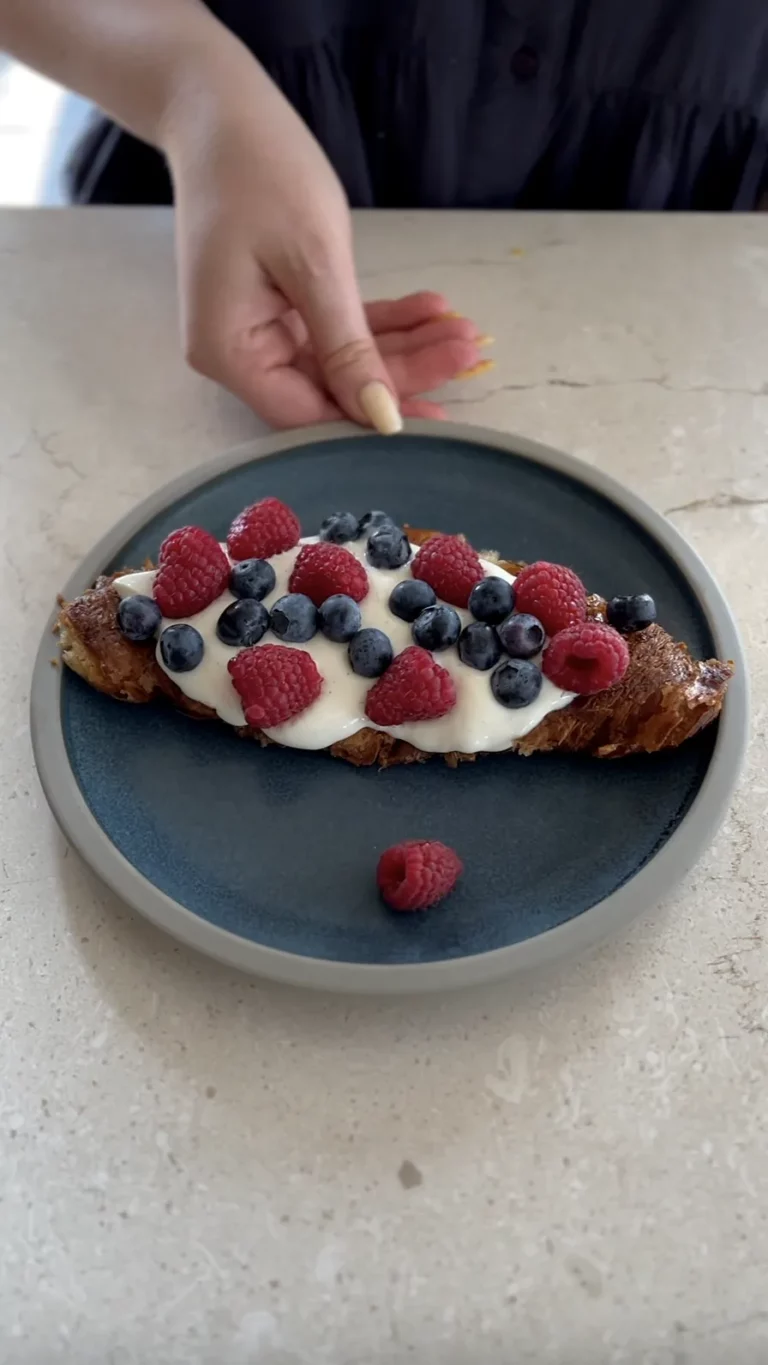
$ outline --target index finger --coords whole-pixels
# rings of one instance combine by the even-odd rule
[[[283,429],[338,419],[342,415],[340,410],[310,377],[292,365],[278,365],[271,368],[264,367],[254,355],[246,350],[238,350],[232,354],[228,373],[221,381],[274,428]]]
[[[394,300],[378,300],[364,304],[369,327],[374,333],[409,329],[446,315],[451,308],[444,295],[430,291],[420,291]]]

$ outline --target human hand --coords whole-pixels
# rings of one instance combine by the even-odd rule
[[[441,295],[426,293],[362,305],[353,258],[350,215],[341,184],[312,135],[249,53],[245,62],[223,80],[211,80],[192,108],[176,109],[166,147],[175,183],[181,312],[186,355],[194,369],[232,390],[274,427],[291,427],[346,416],[389,433],[400,429],[400,414],[438,417],[444,415],[438,405],[418,397],[478,363],[480,338],[472,322],[448,314],[448,303]]]

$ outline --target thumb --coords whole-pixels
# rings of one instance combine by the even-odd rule
[[[386,436],[402,430],[402,420],[394,386],[370,331],[360,294],[350,250],[349,256],[336,257],[319,269],[308,269],[279,280],[280,287],[303,318],[327,387],[345,414],[358,423],[372,426]]]

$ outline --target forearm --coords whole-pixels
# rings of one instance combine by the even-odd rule
[[[88,97],[141,138],[164,147],[172,133],[175,109],[198,95],[203,100],[212,83],[228,82],[251,57],[238,41],[219,23],[199,0],[0,0],[0,47],[64,85]]]

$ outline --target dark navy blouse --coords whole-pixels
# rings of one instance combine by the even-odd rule
[[[590,209],[752,209],[768,187],[768,0],[272,0],[211,0],[210,8],[247,43],[319,139],[339,173],[353,206],[577,208]],[[171,192],[162,159],[134,139],[103,124],[80,157],[74,176],[74,196],[85,202],[168,202]]]

